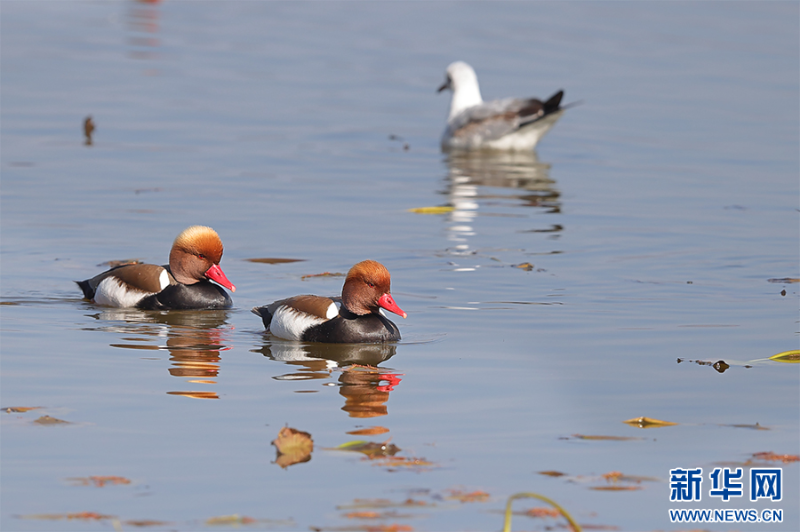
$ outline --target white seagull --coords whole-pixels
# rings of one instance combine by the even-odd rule
[[[469,150],[480,149],[517,150],[531,150],[560,117],[568,106],[562,107],[560,103],[563,96],[563,90],[559,90],[544,102],[534,98],[509,98],[484,102],[481,96],[477,77],[472,67],[464,62],[458,61],[449,65],[446,72],[447,79],[437,92],[450,88],[453,92],[447,126],[442,136],[441,145],[443,150]]]

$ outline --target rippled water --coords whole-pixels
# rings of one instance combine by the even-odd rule
[[[156,531],[210,528],[209,518],[234,514],[255,518],[250,527],[285,530],[390,525],[427,530],[500,530],[505,500],[515,492],[535,491],[558,501],[581,523],[630,530],[764,530],[755,524],[674,524],[669,521],[669,469],[746,463],[756,452],[800,453],[800,377],[797,366],[766,358],[797,347],[798,195],[798,7],[796,3],[469,3],[309,3],[111,2],[3,2],[1,151],[2,407],[43,407],[25,412],[3,412],[0,527],[4,530],[130,530],[146,519]],[[105,261],[135,258],[163,264],[174,236],[191,223],[214,226],[226,244],[222,267],[238,288],[230,311],[162,313],[105,309],[82,300],[73,280],[97,274]],[[410,317],[397,320],[404,340],[389,346],[318,346],[272,340],[248,309],[292,294],[338,292],[346,270],[365,257],[382,261],[392,271],[393,295]],[[448,63],[460,58],[476,67],[485,98],[547,94],[564,87],[566,103],[578,101],[531,154],[442,155],[438,144],[449,102],[435,93]],[[798,463],[753,461],[783,468],[784,502],[702,500],[686,508],[782,508],[785,520],[768,531],[798,530]],[[314,452],[292,464],[278,459],[272,442],[286,425],[312,435]],[[541,530],[564,521],[516,515],[514,530]],[[643,430],[621,422],[641,415],[676,422],[676,426]],[[119,475],[131,483],[93,487],[69,479]],[[97,521],[62,518],[79,511],[116,517]],[[359,452],[333,449],[355,439],[374,443]],[[81,124],[89,114],[97,126],[87,146]],[[390,499],[394,508],[365,507],[360,499]],[[614,483],[601,476],[617,471],[637,479]],[[358,519],[356,511],[389,512],[376,519]],[[575,435],[633,438],[624,440],[583,439]],[[439,206],[438,215],[408,210]],[[544,504],[517,501],[519,511]],[[248,259],[299,259],[272,264]]]

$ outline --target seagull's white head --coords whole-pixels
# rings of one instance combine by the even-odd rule
[[[439,88],[439,92],[445,89],[451,89],[453,93],[448,121],[458,114],[463,110],[483,102],[480,92],[478,81],[474,69],[468,64],[462,61],[456,61],[449,65],[446,72],[447,78],[444,84]]]

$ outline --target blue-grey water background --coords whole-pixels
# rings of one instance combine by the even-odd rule
[[[521,490],[541,493],[561,503],[580,523],[629,530],[797,530],[800,526],[798,464],[769,463],[783,468],[784,501],[720,501],[705,494],[701,503],[669,503],[669,469],[745,463],[756,452],[800,452],[799,366],[763,360],[798,346],[798,284],[777,280],[798,278],[799,15],[797,2],[530,2],[526,3],[30,2],[5,0],[0,4],[2,253],[2,407],[41,406],[35,411],[3,414],[0,527],[4,530],[130,530],[132,520],[159,520],[154,530],[204,530],[210,517],[234,514],[261,519],[250,527],[291,530],[394,524],[424,531],[500,530],[506,497]],[[249,308],[297,293],[337,293],[343,278],[302,276],[340,271],[367,257],[389,266],[396,300],[409,316],[396,320],[404,336],[377,382],[347,384],[348,372],[332,363],[296,359],[316,353],[268,338]],[[231,312],[167,315],[106,311],[82,300],[73,281],[99,273],[103,261],[134,258],[164,264],[174,236],[190,224],[212,225],[225,241],[224,270],[237,287]],[[531,155],[446,157],[437,146],[450,98],[435,93],[448,63],[461,59],[476,67],[484,97],[547,96],[562,87],[572,107]],[[783,524],[672,524],[666,510],[676,508],[782,508]],[[425,459],[430,467],[392,467],[332,448],[355,439],[392,443],[401,457]],[[285,424],[312,434],[312,460],[281,469],[271,442]],[[399,516],[363,522],[346,516],[358,498],[425,501],[420,508],[394,508]],[[638,490],[604,492],[601,475],[615,471],[653,479],[622,484]],[[33,515],[92,511],[117,517],[118,521],[44,520]],[[132,483],[96,489],[68,479],[119,474]],[[676,422],[676,426],[644,430],[621,423],[640,415]],[[541,530],[560,521],[517,516],[514,530]],[[450,497],[457,492],[488,492],[488,501],[462,503]],[[91,146],[84,145],[82,122],[90,114],[97,125]],[[347,432],[376,425],[389,432],[364,438]],[[245,260],[267,256],[304,261],[266,265]],[[454,206],[448,214],[418,214],[409,208]],[[44,414],[70,423],[43,427],[33,422]],[[620,441],[579,439],[578,434],[637,438]],[[731,366],[722,374],[706,363],[721,360]],[[543,505],[518,500],[517,510]]]

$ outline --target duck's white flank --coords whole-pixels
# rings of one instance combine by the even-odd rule
[[[153,294],[153,293],[138,290],[130,287],[112,275],[102,280],[98,285],[95,291],[94,301],[101,305],[122,308],[134,307],[143,299]],[[162,270],[159,276],[159,283],[162,291],[170,284],[169,274],[166,270]]]
[[[322,323],[337,316],[339,312],[339,306],[333,301],[326,311],[326,318],[322,318],[299,311],[289,306],[281,305],[276,311],[271,320],[269,328],[269,332],[277,337],[289,340],[301,340],[303,332],[312,327]]]

